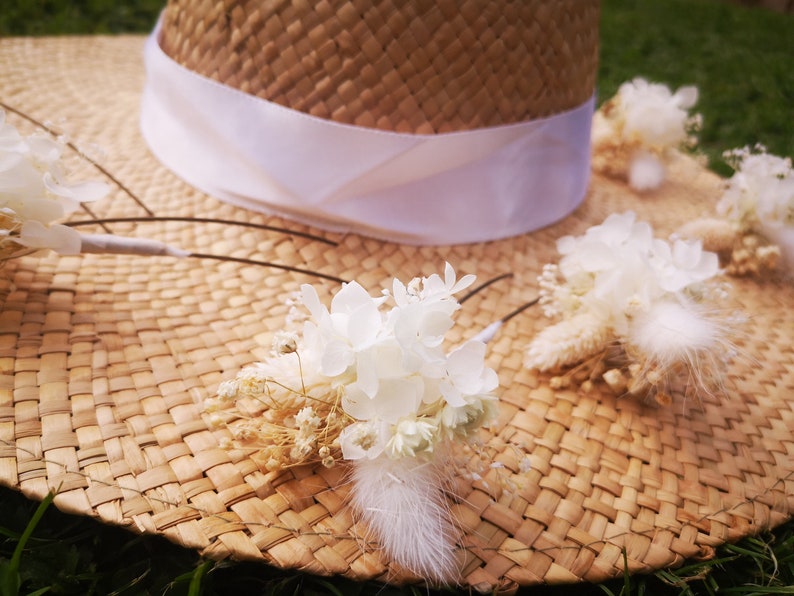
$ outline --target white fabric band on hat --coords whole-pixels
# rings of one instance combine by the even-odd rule
[[[172,60],[159,48],[157,28],[146,43],[147,80],[142,103],[142,132],[153,153],[177,175],[206,193],[244,208],[278,214],[335,231],[351,231],[386,240],[415,244],[454,244],[494,240],[535,230],[568,216],[583,200],[589,179],[590,138],[593,98],[572,110],[551,117],[516,124],[434,135],[405,134],[336,123],[302,113],[239,91],[192,72]]]

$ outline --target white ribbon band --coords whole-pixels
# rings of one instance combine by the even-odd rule
[[[342,124],[304,114],[225,86],[182,67],[160,50],[157,28],[146,44],[147,81],[142,104],[142,132],[152,151],[164,164],[190,184],[215,197],[245,208],[277,214],[336,231],[351,231],[387,240],[413,244],[452,244],[485,241],[521,234],[550,224],[570,214],[584,198],[589,178],[590,130],[594,103],[592,99],[572,110],[547,118],[516,124],[434,135],[401,134]]]

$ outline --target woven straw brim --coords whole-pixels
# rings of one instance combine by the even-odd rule
[[[262,2],[258,0],[169,0],[163,15],[161,45],[166,54],[191,70],[264,99],[323,118],[349,124],[403,132],[429,133],[455,131],[524,121],[559,113],[583,104],[594,93],[598,42],[599,2],[595,0],[501,0],[484,3],[479,0],[323,0],[319,2]]]
[[[219,448],[224,431],[210,430],[200,402],[245,365],[268,356],[272,334],[282,327],[290,294],[309,281],[326,301],[339,283],[295,272],[238,263],[164,257],[44,255],[10,261],[0,277],[0,482],[36,500],[57,489],[57,507],[141,532],[159,534],[209,557],[253,560],[323,574],[401,582],[415,579],[383,558],[346,506],[345,468],[299,467],[266,475],[243,452]],[[732,294],[750,318],[737,341],[740,354],[731,365],[724,395],[702,397],[702,408],[676,400],[671,407],[656,407],[606,391],[598,382],[590,393],[550,389],[548,376],[522,369],[523,351],[532,335],[547,323],[533,308],[510,320],[488,346],[488,363],[500,373],[500,417],[484,444],[507,468],[498,471],[518,485],[510,491],[493,475],[474,483],[460,480],[450,506],[464,534],[458,552],[464,583],[481,590],[544,582],[600,581],[623,573],[624,551],[630,572],[649,571],[712,555],[716,546],[782,523],[794,510],[794,293],[791,286],[768,281],[734,280]],[[537,277],[544,263],[556,260],[555,240],[566,233],[581,233],[610,213],[633,209],[665,236],[687,220],[712,209],[720,181],[693,162],[682,158],[661,191],[640,199],[621,184],[596,176],[585,204],[561,224],[515,239],[467,246],[423,248],[393,245],[353,235],[329,237],[335,246],[296,235],[205,223],[155,222],[111,226],[115,233],[159,239],[196,252],[264,260],[358,281],[374,291],[392,280],[441,271],[446,259],[461,273],[477,273],[480,282],[511,273],[464,303],[452,342],[462,341],[537,295]],[[0,83],[4,101],[38,119],[60,123],[84,146],[94,144],[107,152],[102,162],[158,216],[200,216],[273,224],[306,233],[304,227],[234,208],[196,192],[167,171],[148,154],[138,130],[138,106],[143,80],[141,36],[0,40]],[[91,207],[98,217],[146,216],[144,210],[120,191]],[[533,469],[523,476],[517,471],[516,451],[529,453]],[[18,127],[31,130],[19,117],[8,116]]]

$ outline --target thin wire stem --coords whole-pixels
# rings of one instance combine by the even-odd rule
[[[513,311],[501,319],[501,323],[505,323],[519,314],[531,307],[535,305],[539,302],[540,298],[539,297],[524,304]]]
[[[485,282],[476,287],[469,292],[461,298],[458,302],[462,304],[469,299],[481,291],[485,289],[491,285],[499,281],[512,277],[513,273],[508,272],[500,275]]]
[[[342,284],[348,282],[344,279],[331,275],[291,266],[275,263],[244,258],[227,256],[222,256],[203,253],[190,253],[188,256],[196,258],[229,262],[235,262],[245,264],[271,267],[277,269],[299,273],[308,275]]]
[[[98,219],[93,211],[85,204],[81,204],[81,206],[89,216],[93,218],[96,223],[102,228],[105,233],[109,234],[113,234],[113,231],[105,224],[107,223]],[[71,225],[67,223],[66,225]]]
[[[213,218],[170,216],[152,216],[150,217],[120,217],[64,222],[66,226],[75,227],[93,225],[105,226],[105,224],[120,223],[170,222],[168,221],[219,224],[230,225],[277,232],[321,242],[331,246],[338,246],[338,243],[320,236],[305,232],[296,231],[276,226],[246,222]]]

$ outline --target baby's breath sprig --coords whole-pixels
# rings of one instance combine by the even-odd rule
[[[333,467],[341,455],[339,435],[350,420],[341,407],[341,392],[329,387],[306,382],[297,345],[291,336],[276,335],[277,366],[269,366],[265,363],[244,369],[236,378],[220,384],[216,397],[205,400],[204,406],[213,427],[225,427],[232,438],[224,442],[226,448],[246,451],[264,470],[273,471],[293,466],[319,462],[326,467]]]

